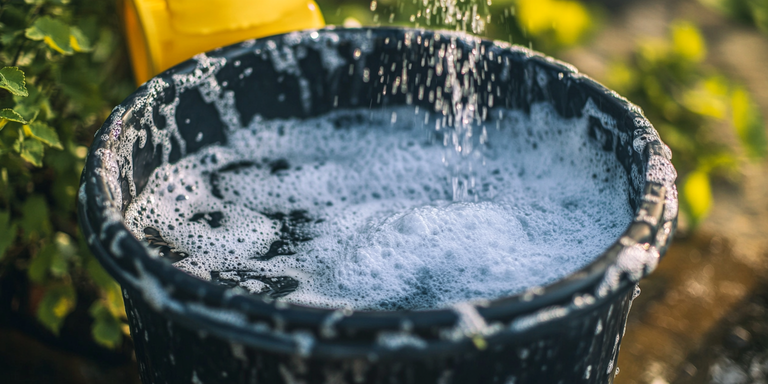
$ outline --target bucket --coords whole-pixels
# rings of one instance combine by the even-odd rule
[[[244,42],[196,56],[148,81],[116,108],[98,132],[88,154],[79,192],[79,220],[90,248],[107,271],[121,284],[142,381],[148,383],[611,383],[617,370],[616,361],[632,300],[639,292],[637,281],[653,270],[670,243],[677,221],[676,173],[670,162],[671,153],[639,108],[568,65],[523,47],[483,40],[460,33],[396,28],[352,29],[327,28],[286,34]],[[146,185],[153,170],[213,144],[225,144],[231,131],[240,129],[254,119],[311,118],[339,109],[374,109],[405,105],[435,111],[435,100],[423,95],[435,94],[451,101],[450,90],[443,88],[450,71],[436,69],[467,62],[477,68],[464,82],[476,91],[477,116],[491,122],[498,107],[529,112],[533,105],[545,103],[562,118],[587,116],[590,144],[614,154],[629,183],[626,199],[634,213],[632,222],[615,242],[585,267],[553,283],[494,300],[423,311],[357,311],[307,307],[244,292],[193,277],[171,265],[170,248],[156,242],[153,248],[130,233],[124,221],[125,210]],[[452,108],[438,109],[451,117]]]

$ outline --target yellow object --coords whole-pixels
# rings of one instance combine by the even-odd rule
[[[277,1],[255,0],[124,0],[124,16],[130,54],[137,83],[143,83],[158,73],[199,53],[249,39],[298,30],[324,27],[325,23],[317,5],[313,0],[283,0]]]

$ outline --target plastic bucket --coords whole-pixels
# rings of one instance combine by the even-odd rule
[[[106,269],[122,286],[143,383],[611,383],[617,368],[615,364],[628,313],[638,280],[653,270],[671,240],[677,216],[676,174],[669,161],[672,154],[637,107],[567,65],[524,48],[454,33],[404,29],[326,29],[275,36],[218,49],[181,64],[150,80],[117,107],[96,135],[86,163],[79,192],[79,219],[90,248]],[[335,108],[377,108],[409,104],[434,110],[435,102],[416,93],[444,92],[447,60],[474,61],[476,74],[468,78],[488,116],[498,107],[528,111],[532,103],[549,102],[562,117],[589,115],[589,133],[593,144],[615,154],[630,182],[628,199],[636,217],[619,239],[585,268],[550,285],[480,305],[467,304],[448,309],[421,311],[359,312],[302,307],[239,292],[186,275],[130,234],[122,220],[124,211],[155,168],[214,143],[226,143],[228,130],[243,126],[258,114],[264,119],[319,116]],[[378,68],[387,68],[381,82],[375,74]],[[402,82],[394,93],[394,81]],[[444,55],[447,46],[454,54]]]

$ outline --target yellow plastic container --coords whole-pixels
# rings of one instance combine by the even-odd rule
[[[201,52],[249,39],[298,30],[324,27],[325,23],[319,8],[313,0],[281,0],[275,1],[253,0],[124,0],[124,14],[127,37],[135,78],[139,85],[158,73]]]

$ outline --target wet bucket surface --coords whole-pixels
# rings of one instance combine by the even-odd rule
[[[637,107],[566,65],[524,48],[453,33],[403,29],[326,29],[288,34],[246,42],[200,55],[148,81],[114,110],[94,139],[86,164],[79,193],[80,222],[93,253],[122,286],[142,379],[146,383],[326,383],[612,383],[617,355],[637,281],[654,269],[670,242],[677,218],[677,198],[670,152]],[[212,144],[226,144],[228,131],[240,129],[258,115],[265,119],[318,117],[337,108],[376,108],[411,105],[434,111],[435,101],[415,96],[420,86],[426,92],[445,92],[446,71],[434,71],[450,59],[439,51],[448,45],[460,53],[459,63],[472,59],[479,72],[467,78],[477,93],[480,108],[492,113],[495,107],[529,111],[533,103],[549,103],[562,118],[589,115],[589,135],[597,146],[614,153],[630,181],[628,201],[636,217],[621,237],[591,264],[553,284],[481,305],[462,304],[450,309],[396,312],[359,312],[302,307],[239,292],[192,277],[160,258],[130,233],[122,220],[125,209],[146,184],[153,169]],[[392,69],[382,82],[372,73],[381,67]],[[384,92],[397,81],[404,92]]]

